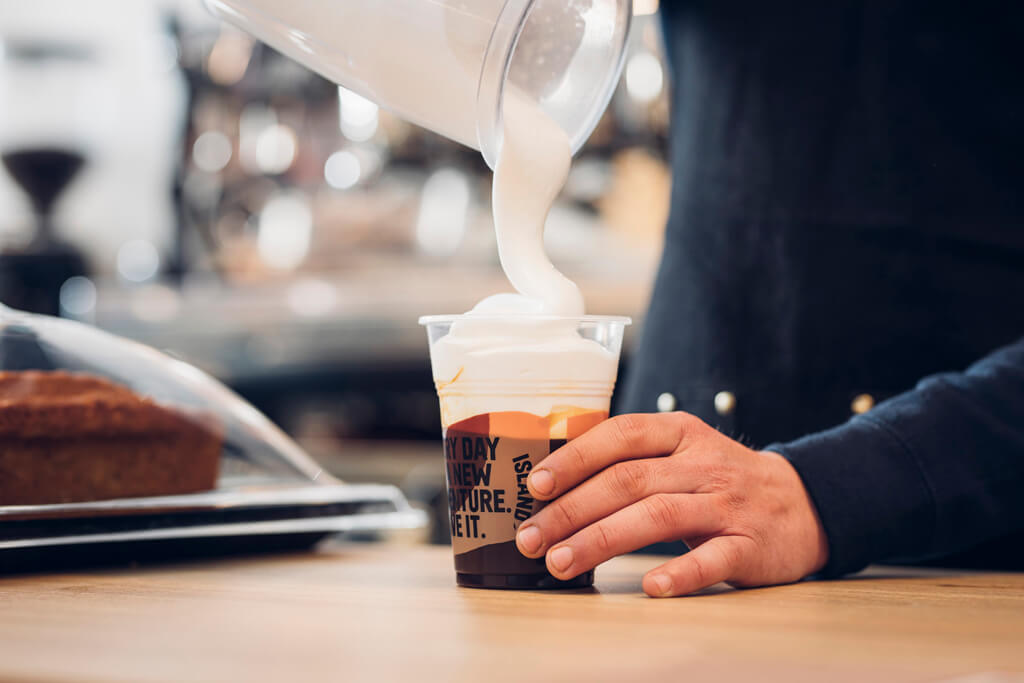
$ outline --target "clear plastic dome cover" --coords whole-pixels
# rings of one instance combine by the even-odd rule
[[[199,369],[145,346],[74,321],[24,313],[0,306],[0,551],[86,543],[103,543],[200,538],[369,531],[422,526],[426,517],[411,507],[396,486],[343,484],[325,472],[286,435],[250,404]],[[7,566],[0,555],[0,570]]]
[[[174,466],[176,477],[167,472],[151,472],[149,479],[165,481],[98,482],[104,476],[117,477],[102,464],[92,463],[93,481],[68,482],[75,488],[122,488],[130,496],[134,488],[152,496],[163,485],[169,493],[183,493],[180,479],[202,484],[192,472],[201,470],[210,475],[208,489],[297,482],[332,481],[295,443],[252,406],[202,371],[153,349],[73,321],[23,313],[0,306],[0,438],[12,449],[24,450],[27,457],[48,457],[52,465],[71,464],[65,454],[85,445],[95,462],[115,451],[130,449],[139,469]],[[74,491],[21,492],[20,498],[40,498],[35,503],[66,503],[84,499]],[[27,483],[27,475],[0,471],[7,480]],[[0,494],[0,504],[11,504],[10,497]],[[11,453],[0,456],[1,469]],[[214,454],[213,468],[206,461]]]

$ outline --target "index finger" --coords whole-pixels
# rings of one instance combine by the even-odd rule
[[[618,416],[605,421],[569,442],[542,460],[527,479],[528,488],[534,497],[541,500],[551,499],[569,490],[598,472],[617,462],[625,460],[663,456],[670,454],[680,447],[686,435],[707,426],[697,418],[685,412],[655,414],[631,414]]]

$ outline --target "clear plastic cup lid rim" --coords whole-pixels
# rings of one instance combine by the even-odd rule
[[[594,315],[570,316],[522,314],[483,314],[468,313],[464,314],[450,314],[421,316],[418,320],[419,325],[425,325],[451,323],[463,320],[484,321],[546,322],[553,321],[573,321],[579,323],[612,324],[629,325],[633,322],[629,316],[616,316]]]

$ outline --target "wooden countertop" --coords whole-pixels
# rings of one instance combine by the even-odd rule
[[[639,593],[642,573],[660,560],[642,556],[621,557],[600,568],[593,592],[561,593],[488,591],[456,588],[448,549],[383,546],[337,546],[312,554],[201,562],[130,570],[104,570],[0,578],[0,679],[7,681],[312,681],[630,681],[648,680],[913,681],[960,680],[981,683],[1024,680],[1024,574],[990,574],[949,571],[878,569],[853,579],[738,591],[724,587],[690,599],[652,600]]]

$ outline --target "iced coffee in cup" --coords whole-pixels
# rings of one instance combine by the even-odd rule
[[[428,330],[432,368],[440,402],[450,522],[457,583],[465,586],[503,588],[567,588],[591,585],[593,571],[563,582],[548,574],[544,560],[524,557],[514,544],[517,527],[539,510],[542,503],[531,498],[525,478],[547,455],[608,417],[626,318],[602,317],[496,316],[472,312],[466,315],[424,317],[420,321]]]

